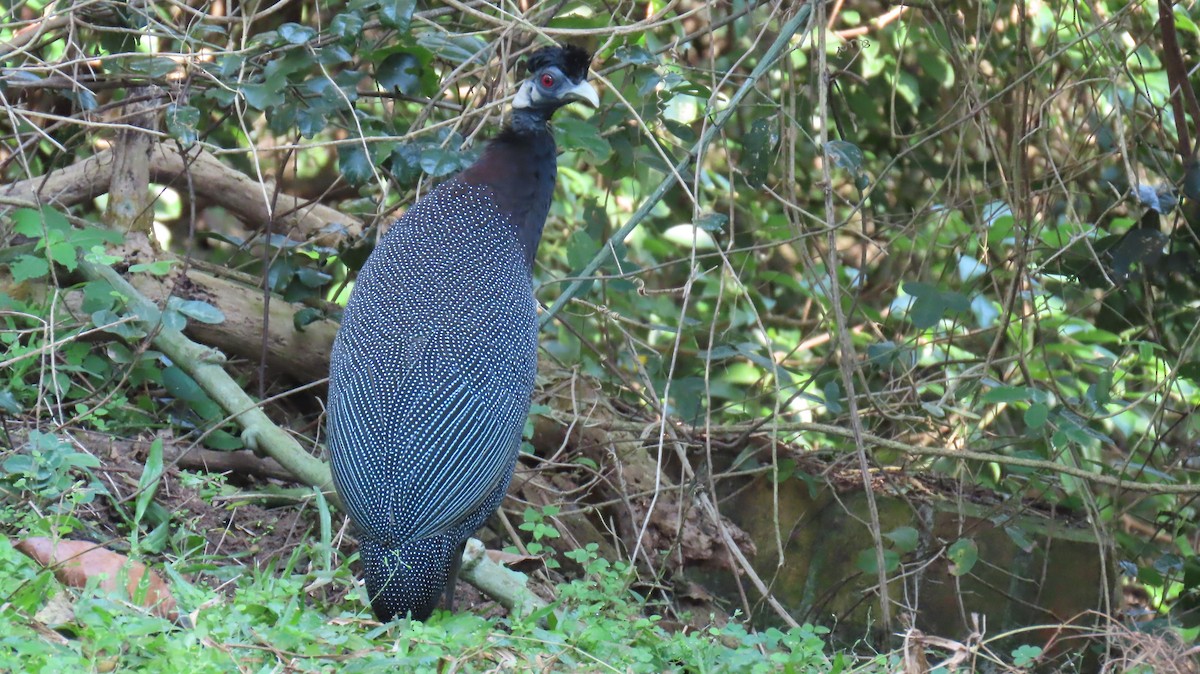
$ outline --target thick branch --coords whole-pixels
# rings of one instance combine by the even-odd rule
[[[287,194],[278,194],[272,185],[262,183],[226,165],[206,151],[191,152],[186,157],[170,144],[158,143],[149,149],[149,180],[183,189],[186,185],[185,172],[190,172],[193,188],[197,194],[229,210],[253,228],[270,220],[269,200],[275,199],[276,224],[284,231],[295,231],[324,245],[334,244],[345,235],[357,235],[364,229],[360,220],[319,203],[306,204],[304,200]],[[101,152],[91,157],[45,175],[16,182],[0,188],[0,203],[33,206],[52,203],[65,208],[85,202],[107,192],[114,170],[114,155],[111,150]]]
[[[130,91],[132,99],[139,101],[125,106],[125,112],[129,117],[130,127],[121,130],[112,152],[114,158],[108,192],[109,198],[106,209],[105,219],[111,229],[123,232],[137,231],[149,235],[152,229],[153,209],[148,187],[150,170],[149,161],[153,142],[151,136],[140,129],[155,129],[157,120],[155,109],[157,102],[153,96],[142,97],[149,89],[137,88]]]

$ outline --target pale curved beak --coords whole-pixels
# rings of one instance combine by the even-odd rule
[[[597,92],[590,83],[585,80],[574,86],[563,93],[562,100],[567,101],[577,101],[589,103],[593,108],[599,108],[599,98]]]

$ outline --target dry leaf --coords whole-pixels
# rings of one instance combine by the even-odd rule
[[[539,566],[542,562],[542,558],[538,556],[524,555],[506,552],[501,550],[495,550],[487,549],[486,554],[491,561],[497,564],[512,568],[518,569],[529,568],[531,564],[537,563]]]
[[[158,574],[145,565],[126,556],[106,549],[93,542],[66,540],[55,540],[43,537],[32,537],[16,543],[15,548],[44,566],[53,569],[55,577],[65,585],[81,588],[85,587],[90,578],[100,578],[99,586],[107,592],[118,592],[121,578],[126,579],[125,590],[130,598],[136,597],[144,578],[147,585],[142,605],[150,609],[158,616],[173,620],[177,618],[176,603],[167,585]]]

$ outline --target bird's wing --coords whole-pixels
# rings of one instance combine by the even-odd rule
[[[512,391],[472,376],[470,362],[438,361],[439,376],[431,378],[413,377],[404,388],[411,403],[406,407],[404,456],[410,461],[408,476],[399,501],[395,503],[397,519],[403,522],[407,536],[416,539],[448,532],[478,514],[480,506],[502,481],[508,481],[520,442],[520,436],[528,406],[528,398],[520,399]],[[438,382],[433,386],[419,387],[421,380]],[[424,363],[434,366],[431,358]]]

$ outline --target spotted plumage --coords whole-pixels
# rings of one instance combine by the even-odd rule
[[[517,93],[511,125],[490,143],[476,164],[432,190],[389,229],[360,272],[331,355],[328,442],[335,485],[356,527],[372,609],[382,621],[397,616],[427,617],[455,575],[464,542],[498,508],[512,476],[536,374],[537,324],[531,278],[532,266],[553,191],[556,172],[555,147],[547,123],[554,110],[573,99],[596,103],[595,91],[584,81],[590,56],[571,47],[539,49],[528,61],[532,76]]]

